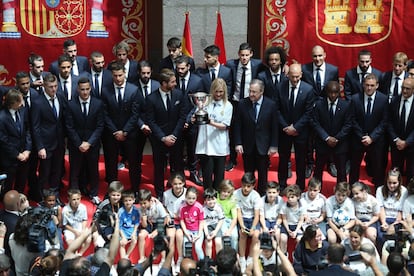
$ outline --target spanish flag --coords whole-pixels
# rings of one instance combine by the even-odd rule
[[[183,34],[182,41],[182,51],[184,55],[191,57],[193,57],[192,41],[191,34],[190,26],[189,21],[189,14],[188,10],[185,14],[185,21]]]
[[[226,53],[224,40],[224,36],[222,27],[221,16],[220,12],[218,10],[217,15],[217,24],[216,31],[215,40],[214,44],[220,48],[219,62],[222,64],[225,64],[226,62]]]

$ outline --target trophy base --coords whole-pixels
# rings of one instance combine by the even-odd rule
[[[198,125],[204,125],[209,123],[210,119],[208,118],[208,114],[204,114],[200,115],[196,114],[195,117],[195,124]]]

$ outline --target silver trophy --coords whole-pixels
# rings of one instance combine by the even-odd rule
[[[205,108],[209,101],[209,99],[211,95],[207,93],[203,92],[195,92],[197,93],[189,94],[190,99],[192,103],[196,108],[194,115],[195,117],[195,124],[197,125],[201,125],[208,124],[209,122],[209,118],[208,114],[205,109]]]

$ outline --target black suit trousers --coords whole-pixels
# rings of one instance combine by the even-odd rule
[[[199,155],[200,161],[203,177],[203,185],[205,189],[213,187],[218,190],[220,184],[223,179],[225,174],[224,169],[225,164],[226,156],[217,156]]]
[[[269,158],[268,155],[261,155],[257,152],[257,148],[255,146],[254,152],[248,154],[244,153],[243,158],[244,172],[254,172],[257,168],[258,174],[258,183],[257,190],[261,196],[265,195],[268,177]]]

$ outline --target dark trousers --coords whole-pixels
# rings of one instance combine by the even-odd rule
[[[235,150],[235,146],[233,129],[230,126],[229,132],[230,150],[230,161],[234,164],[238,163],[237,162],[237,154]],[[231,125],[232,126],[234,125],[235,119],[237,113],[238,107],[238,101],[231,101],[233,108],[232,116]]]
[[[398,150],[395,145],[391,145],[391,159],[392,167],[398,167],[400,171],[400,172],[404,173],[405,171],[407,182],[414,176],[414,153],[410,148],[402,150]]]
[[[383,159],[386,154],[384,150],[384,146],[373,143],[369,146],[358,149],[356,148],[350,151],[351,161],[350,171],[349,176],[349,182],[351,185],[357,181],[359,181],[360,175],[360,167],[365,153],[365,160],[369,163],[371,175],[373,176],[372,181],[375,185],[377,187],[384,185],[385,173],[384,175],[385,169]]]
[[[191,124],[190,123],[189,128],[184,129],[182,135],[183,135],[183,139],[185,144],[187,161],[187,166],[189,171],[195,173],[197,169],[197,160],[195,152],[196,142],[196,137],[197,127]]]
[[[121,146],[123,146],[126,160],[128,161],[129,167],[129,172],[130,186],[133,191],[136,192],[139,190],[139,186],[138,157],[138,148],[136,139],[135,135],[128,136],[125,141],[117,141],[111,133],[107,133],[102,136],[103,149],[104,151],[105,166],[106,176],[106,180],[108,184],[112,182],[118,180],[118,169],[117,167],[119,154],[120,152]]]
[[[247,154],[243,154],[244,173],[245,172],[254,172],[256,169],[258,173],[258,181],[257,190],[261,196],[265,195],[266,191],[267,184],[268,178],[268,173],[269,159],[268,155],[261,155],[257,152],[256,148],[253,153]]]
[[[292,145],[294,146],[296,167],[296,183],[303,191],[305,188],[305,159],[307,148],[307,143],[299,143],[295,142],[293,138],[287,137],[287,139],[285,134],[284,137],[279,139],[285,139],[285,141],[279,143],[279,158],[278,175],[279,183],[282,190],[287,186],[288,172],[288,163],[290,159]]]
[[[65,149],[63,144],[58,146],[52,151],[47,151],[47,155],[46,159],[39,159],[39,185],[41,190],[45,189],[49,189],[53,191],[58,197],[59,193],[59,187],[61,180],[62,174],[62,170],[64,159],[64,153]]]
[[[138,186],[141,184],[142,178],[142,167],[143,153],[147,139],[148,136],[147,136],[140,131],[139,132],[137,135],[137,153],[138,151],[137,158],[137,162],[138,170],[137,168],[138,176],[137,184]]]
[[[322,153],[317,150],[316,151],[316,160],[315,164],[314,177],[319,180],[323,183],[322,176],[324,168],[327,163],[327,161],[331,159],[332,156],[335,165],[337,169],[337,183],[342,182],[347,180],[346,171],[346,166],[347,154],[346,152],[342,153],[335,153],[332,151],[324,152]]]
[[[24,193],[24,189],[27,181],[27,177],[29,166],[28,160],[27,162],[22,162],[18,161],[17,163],[6,168],[2,168],[1,172],[8,175],[5,181],[1,191],[3,195],[8,191],[12,190],[12,189],[16,190],[20,193]]]
[[[217,156],[199,155],[200,163],[202,171],[203,177],[203,185],[205,189],[213,187],[217,190],[220,184],[224,178],[224,168],[225,164],[226,156]]]
[[[98,161],[99,163],[99,146],[91,147],[88,152],[82,153],[77,148],[73,146],[69,146],[69,152],[70,174],[70,187],[79,189],[83,185],[84,185],[81,190],[87,190],[88,182],[90,187],[89,192],[89,196],[92,197],[97,196],[98,192],[99,178]],[[80,177],[85,178],[80,182]]]
[[[165,170],[168,158],[169,158],[170,170],[172,172],[183,172],[184,170],[182,154],[182,141],[179,137],[176,142],[172,147],[168,147],[164,145],[161,141],[157,141],[156,142],[154,138],[150,139],[152,147],[153,155],[154,177],[154,183],[156,194],[159,198],[163,196],[164,188],[164,180]]]

